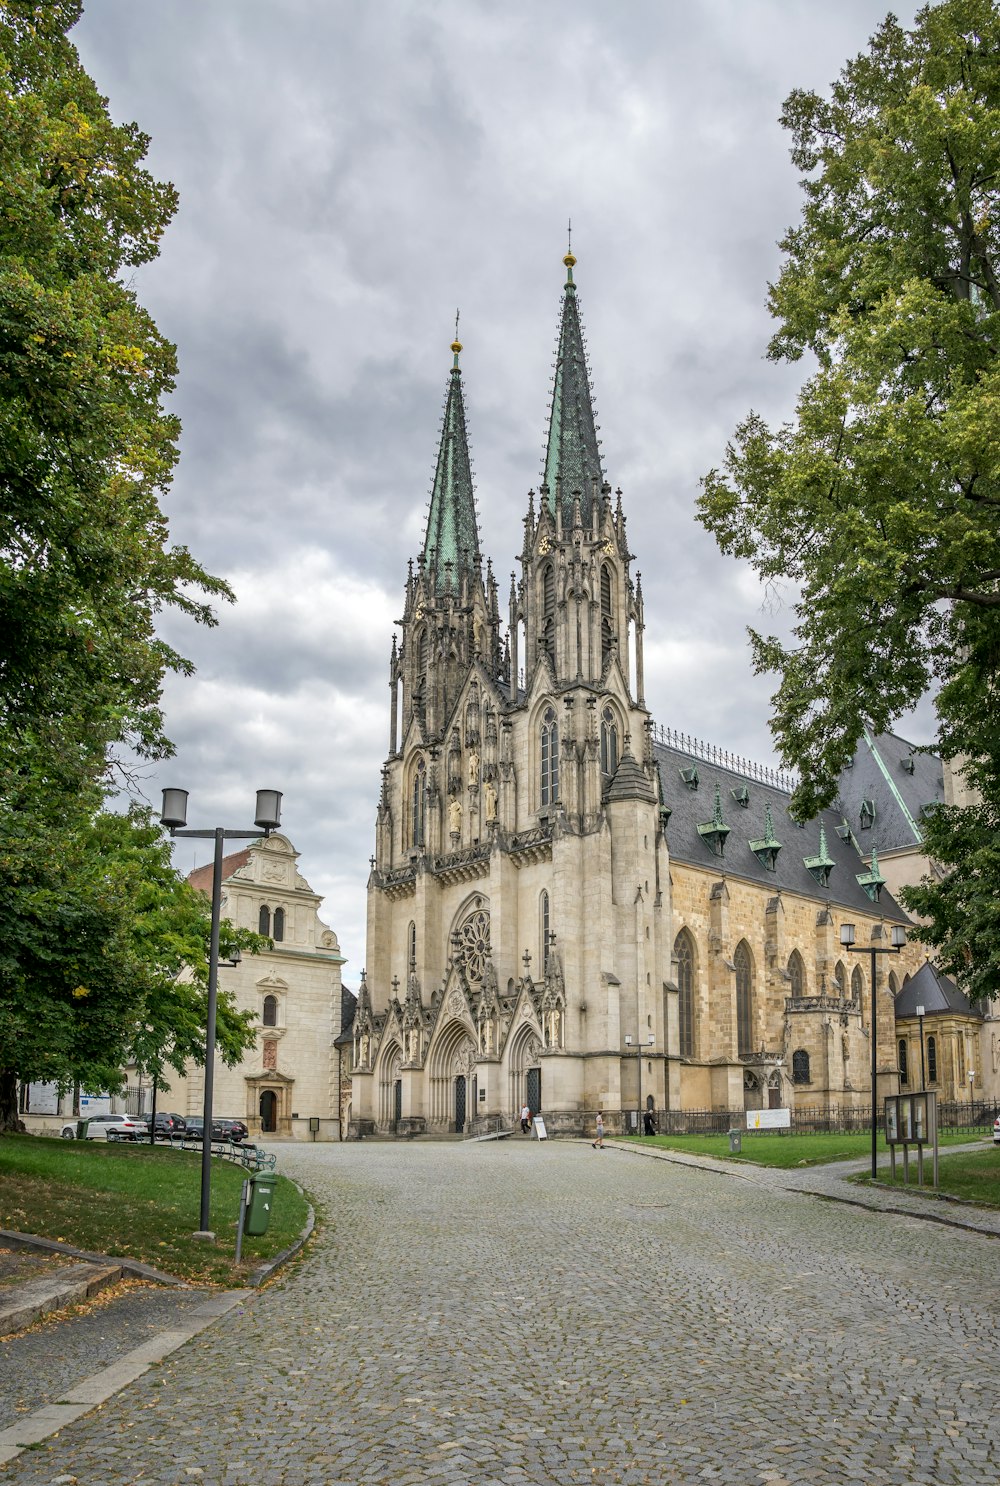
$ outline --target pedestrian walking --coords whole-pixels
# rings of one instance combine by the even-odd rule
[[[652,1136],[656,1134],[655,1121],[655,1112],[648,1108],[644,1113],[644,1136]]]
[[[604,1132],[603,1115],[601,1111],[598,1111],[596,1119],[596,1139],[592,1144],[595,1149],[604,1147]]]
[[[520,1120],[522,1133],[526,1134],[530,1132],[532,1116],[529,1106],[525,1103],[522,1107],[520,1115]]]

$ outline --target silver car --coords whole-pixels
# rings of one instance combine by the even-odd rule
[[[104,1139],[109,1141],[126,1140],[132,1141],[148,1135],[148,1126],[145,1122],[125,1115],[105,1114],[91,1116],[83,1122],[83,1139]],[[77,1122],[64,1124],[61,1130],[61,1137],[65,1139],[77,1138]]]

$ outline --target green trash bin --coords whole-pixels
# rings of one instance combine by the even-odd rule
[[[736,1129],[730,1129],[728,1132],[730,1154],[741,1154],[742,1142],[742,1132]]]
[[[248,1177],[249,1191],[244,1222],[244,1233],[249,1236],[262,1236],[267,1232],[276,1180],[272,1173],[253,1173]]]

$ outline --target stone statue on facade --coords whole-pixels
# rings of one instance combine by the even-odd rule
[[[462,803],[457,797],[453,797],[449,803],[448,809],[450,834],[457,837],[461,833],[462,811]]]
[[[473,749],[469,756],[468,763],[468,784],[470,788],[478,785],[479,781],[480,758],[477,751]]]
[[[485,810],[485,818],[488,823],[496,822],[498,810],[498,797],[496,788],[492,780],[487,779],[484,785],[483,795]]]

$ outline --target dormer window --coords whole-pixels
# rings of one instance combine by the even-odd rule
[[[862,800],[859,817],[861,830],[868,830],[874,825],[876,817],[875,801],[866,798]]]

